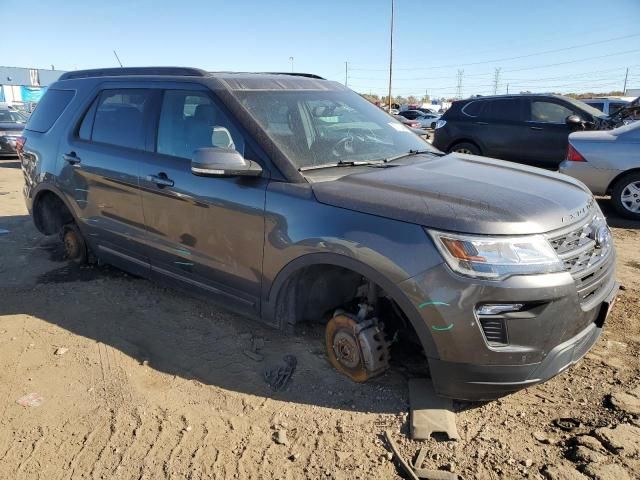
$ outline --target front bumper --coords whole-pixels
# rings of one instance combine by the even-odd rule
[[[500,282],[480,281],[462,277],[453,273],[446,265],[442,264],[402,283],[401,287],[412,303],[423,323],[416,329],[425,348],[435,389],[440,395],[464,400],[489,400],[547,380],[566,369],[583,357],[599,337],[604,321],[619,288],[615,280],[615,252],[613,248],[592,277],[581,283],[567,272],[543,275],[515,276]],[[500,346],[490,342],[476,313],[477,306],[486,303],[522,303],[536,306],[524,315],[505,315],[504,323],[509,340]],[[584,297],[585,288],[592,293]],[[423,327],[428,328],[428,341]]]

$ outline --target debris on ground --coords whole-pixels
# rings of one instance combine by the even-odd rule
[[[457,440],[460,438],[457,432],[455,414],[454,414],[451,400],[436,395],[432,382],[428,379],[416,378],[409,380],[409,396],[411,409],[410,418],[410,431],[411,437],[415,440],[425,440],[431,438],[433,433],[440,433],[444,434],[451,440]]]
[[[289,443],[286,430],[282,428],[281,428],[277,430],[276,431],[274,435],[274,441],[278,444],[284,445],[288,445]]]
[[[579,420],[572,418],[566,417],[564,418],[559,418],[554,420],[553,423],[555,426],[566,432],[571,432],[581,427],[581,423]]]
[[[251,337],[251,346],[249,350],[244,350],[243,353],[248,357],[257,362],[263,361],[264,357],[260,352],[264,347],[264,339],[261,337]]]
[[[22,406],[27,407],[37,407],[41,406],[44,401],[44,398],[40,394],[36,393],[30,393],[16,400],[16,403]]]
[[[55,350],[54,354],[59,356],[63,355],[68,352],[68,348],[64,347],[60,347]]]
[[[446,471],[441,470],[424,468],[423,466],[428,452],[426,447],[422,447],[419,451],[415,462],[412,467],[417,477],[421,479],[434,480],[457,480],[457,474],[454,474],[455,466],[453,463],[447,465]]]
[[[268,385],[275,391],[281,391],[287,386],[294,372],[297,365],[297,358],[293,355],[285,355],[283,358],[284,364],[273,367],[264,372],[264,378]]]
[[[407,474],[407,477],[411,480],[419,480],[419,478],[412,468],[404,459],[399,452],[400,452],[396,444],[393,439],[390,431],[386,430],[384,433],[388,445],[403,471]]]

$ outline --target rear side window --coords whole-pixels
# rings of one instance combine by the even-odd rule
[[[69,104],[76,92],[72,90],[65,90],[49,89],[42,98],[29,120],[25,129],[42,133],[47,132],[61,115]]]
[[[117,90],[106,90],[101,93],[97,104],[91,137],[92,141],[130,148],[143,150],[145,146],[144,122],[145,114],[151,103],[151,91],[144,89],[121,89]]]
[[[602,102],[588,102],[588,105],[601,111],[604,111],[604,103]]]
[[[623,108],[627,105],[624,103],[610,103],[609,106],[609,114],[615,113],[616,112],[622,108]]]
[[[483,113],[483,117],[487,119],[499,121],[517,121],[521,120],[521,108],[522,102],[518,99],[497,99],[495,100],[488,101]]]
[[[472,101],[464,106],[462,109],[462,113],[467,116],[472,117],[477,117],[481,115],[485,102],[486,101]]]

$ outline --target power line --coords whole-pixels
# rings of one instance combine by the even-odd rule
[[[494,83],[494,95],[497,94],[498,89],[499,85],[500,74],[501,68],[495,68]]]
[[[595,45],[640,36],[640,33],[633,33],[635,34],[626,35],[588,43],[538,52],[510,57],[506,57],[489,60],[456,64],[438,65],[434,65],[426,67],[410,67],[396,68],[396,70],[427,70],[445,68],[452,68],[478,65],[515,60],[564,51],[592,46]],[[384,69],[370,68],[359,68],[355,67],[354,70],[362,70],[379,71]]]

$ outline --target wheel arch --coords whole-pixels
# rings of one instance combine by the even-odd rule
[[[60,190],[53,185],[47,184],[42,184],[33,192],[33,201],[31,210],[34,223],[37,229],[42,233],[46,235],[50,235],[55,233],[61,228],[63,224],[76,220],[74,213],[65,196]],[[57,211],[45,212],[45,201],[55,198],[54,202],[59,201],[62,208]],[[59,216],[56,218],[51,218],[52,213]]]
[[[438,358],[436,347],[428,327],[410,300],[397,283],[390,280],[388,276],[365,263],[355,258],[333,253],[310,253],[292,260],[280,270],[267,290],[267,294],[263,301],[263,318],[269,323],[282,329],[287,329],[288,325],[284,324],[278,317],[278,305],[283,299],[282,295],[286,295],[291,287],[291,283],[302,270],[308,267],[328,265],[347,269],[372,281],[385,291],[388,296],[393,300],[406,316],[418,336],[427,356],[431,358]]]
[[[609,196],[611,194],[617,182],[621,179],[627,175],[635,173],[640,173],[640,167],[635,167],[637,168],[632,168],[628,170],[626,170],[620,173],[611,180],[606,190],[606,192]]]

